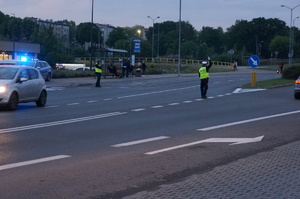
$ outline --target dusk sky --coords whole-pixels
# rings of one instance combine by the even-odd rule
[[[277,18],[286,22],[289,27],[291,13],[290,9],[279,6],[283,4],[291,8],[300,4],[300,0],[205,0],[182,0],[182,10],[181,14],[182,21],[188,21],[194,26],[196,30],[201,30],[203,26],[207,26],[216,28],[221,26],[225,32],[230,25],[234,25],[236,20],[245,20],[250,21],[254,18],[262,17],[267,18]],[[154,22],[173,21],[179,21],[179,0],[94,0],[94,23],[109,24],[122,27],[128,26],[141,25],[147,28],[152,25],[152,20],[146,17],[151,16],[152,18],[161,17]],[[91,10],[92,0],[0,0],[0,11],[8,15],[14,15],[19,18],[30,17],[39,18],[43,20],[50,19],[57,20],[61,20],[65,19],[75,21],[77,25],[82,22],[91,22]],[[293,10],[293,19],[300,15],[300,6]],[[294,21],[296,27],[300,28],[300,19]]]

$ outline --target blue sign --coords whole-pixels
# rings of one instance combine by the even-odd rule
[[[133,39],[134,45],[134,52],[136,52],[140,53],[141,51],[141,40],[135,39],[134,41]]]
[[[248,60],[248,64],[252,67],[254,68],[258,66],[260,64],[260,60],[258,56],[256,55],[252,55]]]

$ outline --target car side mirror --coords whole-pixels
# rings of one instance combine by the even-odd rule
[[[19,79],[19,83],[21,83],[27,81],[28,81],[28,79],[24,77],[22,77]]]

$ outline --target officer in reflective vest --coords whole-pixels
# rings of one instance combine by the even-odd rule
[[[209,69],[211,68],[212,64],[209,56],[208,58],[208,62],[204,61],[203,60],[202,65],[200,69],[199,70],[200,85],[201,97],[205,99],[207,98],[206,94],[207,94],[208,87],[209,75]]]
[[[102,74],[102,67],[100,62],[99,59],[95,65],[95,72],[97,79],[95,86],[96,87],[101,87],[100,82]]]

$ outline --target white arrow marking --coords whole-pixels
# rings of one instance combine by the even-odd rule
[[[252,58],[250,58],[253,63],[253,65],[257,65],[257,61],[255,60],[251,57]]]
[[[233,143],[229,145],[245,144],[248,143],[260,142],[263,138],[265,136],[258,136],[260,137],[250,138],[212,138],[198,141],[176,146],[162,149],[150,152],[144,153],[147,155],[152,155],[156,154],[173,150],[191,146],[196,145],[203,143],[214,143],[212,142],[221,143],[229,143],[233,142]]]
[[[246,89],[238,88],[234,91],[232,92],[236,94],[237,93],[244,93],[249,92],[262,91],[267,89]]]

